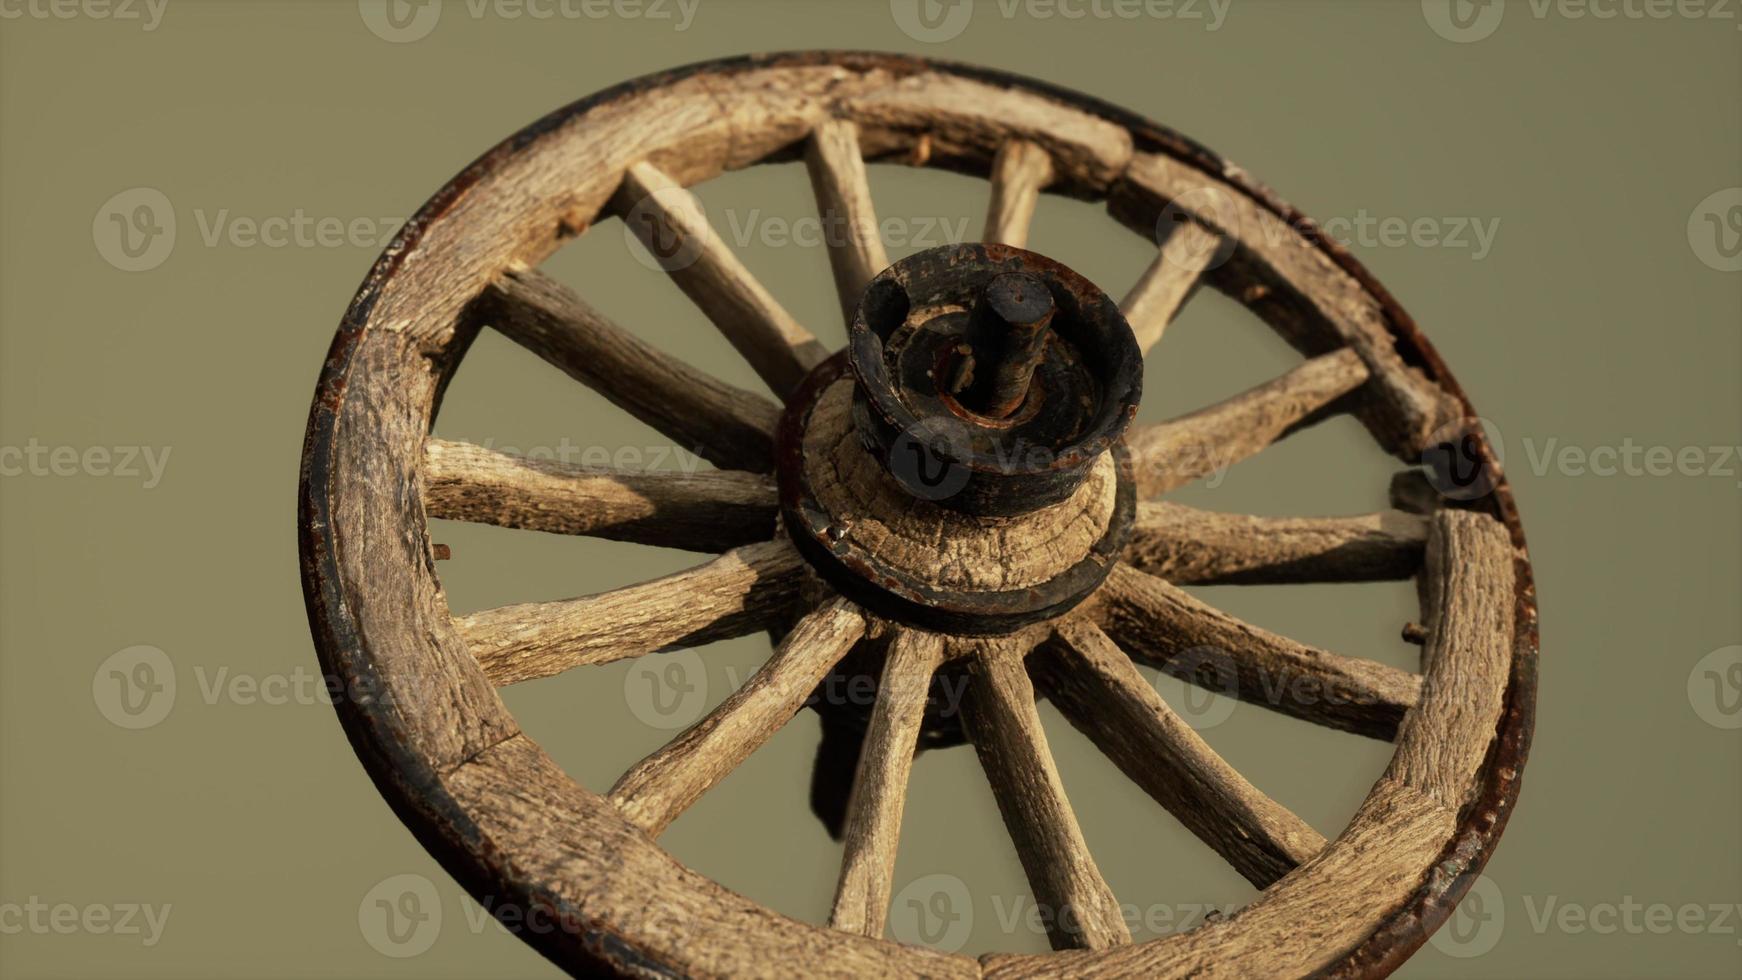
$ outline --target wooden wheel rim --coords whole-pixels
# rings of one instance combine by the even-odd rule
[[[299,522],[303,577],[312,630],[325,670],[354,693],[337,704],[348,737],[380,791],[419,840],[475,897],[544,914],[564,926],[522,936],[570,972],[699,975],[761,974],[797,962],[815,974],[1173,975],[1185,972],[1374,975],[1394,969],[1445,919],[1490,855],[1515,801],[1533,720],[1537,642],[1534,592],[1522,528],[1509,490],[1479,430],[1466,435],[1494,480],[1492,492],[1441,514],[1487,514],[1505,525],[1513,599],[1494,706],[1473,774],[1412,773],[1396,760],[1345,832],[1234,917],[1190,932],[1108,949],[972,959],[804,924],[773,913],[682,867],[607,800],[574,784],[518,728],[458,633],[436,580],[424,520],[422,450],[444,386],[475,332],[464,312],[488,285],[513,268],[534,266],[605,210],[628,165],[653,159],[684,186],[736,167],[792,156],[820,120],[843,115],[866,129],[866,156],[905,153],[949,168],[988,173],[997,147],[1017,138],[1042,145],[1053,160],[1053,189],[1108,199],[1116,218],[1154,228],[1155,169],[1233,189],[1241,206],[1305,232],[1313,259],[1372,306],[1403,370],[1430,382],[1452,411],[1395,425],[1363,416],[1388,449],[1410,458],[1474,411],[1413,321],[1343,248],[1313,233],[1298,213],[1204,148],[1142,118],[1072,92],[983,69],[877,54],[814,52],[708,62],[627,82],[550,114],[489,151],[435,195],[384,251],[345,314],[318,385],[303,453]],[[1235,294],[1287,334],[1302,313],[1236,228],[1221,228],[1240,248],[1208,281]],[[1001,118],[967,120],[922,93],[934,82],[983,88]],[[1409,859],[1393,873],[1358,858],[1377,842]],[[1094,152],[1101,126],[1127,134],[1123,160]],[[1387,354],[1362,390],[1368,402],[1387,401]],[[1292,341],[1310,354],[1329,349],[1296,322]],[[1449,667],[1427,686],[1460,683]]]

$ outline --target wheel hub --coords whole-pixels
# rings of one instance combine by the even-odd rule
[[[1008,632],[1070,609],[1101,584],[1126,541],[1136,498],[1121,436],[1135,413],[1141,389],[1141,353],[1116,305],[1093,284],[1052,259],[996,243],[934,248],[897,262],[869,283],[853,319],[849,349],[819,366],[788,404],[777,437],[783,522],[800,551],[830,584],[880,615],[923,628],[980,635]]]

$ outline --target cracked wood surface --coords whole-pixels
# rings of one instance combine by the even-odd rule
[[[926,709],[930,682],[945,653],[943,636],[900,626],[890,642],[869,726],[863,741],[845,820],[843,858],[830,919],[831,927],[874,937],[883,936],[890,903],[908,782]]]
[[[424,448],[425,506],[429,517],[556,533],[585,535],[695,551],[717,552],[770,539],[774,535],[777,504],[775,485],[769,477],[736,471],[626,471],[589,467],[502,453],[472,444],[431,439]]]
[[[1039,906],[1050,911],[1048,933],[1055,949],[1078,947],[1100,949],[1132,942],[1122,910],[1090,854],[1056,768],[1036,707],[1034,691],[1023,661],[1025,645],[1005,638],[982,641],[968,662],[971,680],[962,709],[963,725],[975,747]]]
[[[1419,516],[1399,511],[1344,517],[1278,518],[1213,512],[1165,501],[1140,502],[1132,534],[1123,559],[1132,566],[1177,584],[1264,584],[1389,580],[1409,578],[1420,567],[1428,526]]]
[[[1329,727],[1387,740],[1394,738],[1405,711],[1416,703],[1423,689],[1421,677],[1372,661],[1325,652],[1241,621],[1209,606],[1154,576],[1120,564],[1094,598],[1091,613],[1106,633],[1135,658],[1216,692]]]
[[[805,615],[785,637],[768,662],[706,717],[625,773],[613,787],[608,796],[626,818],[655,837],[679,815],[793,718],[830,670],[865,632],[867,620],[853,604],[838,597]]]
[[[1246,459],[1301,426],[1316,420],[1320,411],[1367,380],[1367,370],[1354,351],[1344,350],[1314,358],[1273,380],[1225,400],[1176,419],[1132,427],[1126,437],[1132,455],[1138,493],[1150,498]]]
[[[783,539],[734,549],[707,563],[655,580],[581,598],[510,605],[456,617],[455,624],[491,682],[502,685],[553,675],[580,665],[605,663],[678,646],[693,646],[755,632],[769,626],[797,597],[804,564],[789,542]]]
[[[771,443],[780,408],[765,397],[725,383],[652,346],[609,320],[561,283],[538,270],[514,270],[492,283],[477,306],[477,314],[494,328],[688,450],[724,468],[767,472],[773,468]]]
[[[798,152],[807,135],[834,110],[861,122],[864,153],[988,171],[996,149],[1012,138],[1034,139],[1054,158],[1058,191],[1141,197],[1120,177],[1133,152],[1125,129],[1048,97],[947,74],[810,64],[676,78],[622,93],[546,124],[489,154],[418,216],[365,284],[351,315],[361,335],[333,387],[322,381],[330,421],[314,413],[305,481],[334,505],[311,562],[332,561],[326,587],[342,590],[345,633],[325,642],[341,673],[379,677],[405,711],[379,711],[352,733],[360,746],[388,747],[434,767],[465,818],[432,817],[395,774],[378,772],[382,787],[426,833],[448,836],[470,827],[468,871],[515,876],[527,894],[554,899],[587,922],[585,946],[563,961],[698,974],[756,973],[774,962],[804,963],[811,974],[975,975],[975,961],[804,926],[738,898],[673,863],[520,736],[444,613],[421,522],[421,445],[446,375],[429,363],[464,351],[463,309],[507,270],[529,268],[594,221],[631,164],[643,160],[683,186],[777,154]],[[1458,793],[1474,749],[1464,745],[1451,754],[1426,753],[1402,773],[1385,777],[1339,840],[1229,920],[1153,943],[1047,957],[985,957],[991,975],[1304,973],[1330,966],[1405,905],[1454,829],[1456,813],[1434,796]],[[1342,345],[1350,318],[1291,294],[1314,283],[1248,249],[1207,277],[1255,309],[1310,355]],[[1382,313],[1357,312],[1357,346],[1374,378],[1362,388],[1358,409],[1377,435],[1403,456],[1432,413],[1410,411],[1411,366],[1396,375]],[[1470,689],[1475,714],[1423,712],[1402,730],[1400,750],[1453,727],[1491,723],[1492,694]],[[1432,600],[1446,610],[1445,656],[1423,657],[1432,696],[1437,666],[1462,657],[1454,603]],[[330,425],[331,445],[313,443],[320,424]],[[1329,256],[1308,247],[1306,263],[1331,262]],[[1405,409],[1382,419],[1394,397]],[[1426,409],[1445,395],[1430,386]]]
[[[627,167],[614,207],[678,286],[724,335],[777,395],[784,397],[828,354],[812,333],[800,324],[747,269],[711,225],[699,200],[672,177],[649,162],[639,161]]]
[[[844,321],[850,327],[866,285],[890,264],[882,238],[859,141],[857,126],[849,120],[829,119],[818,125],[807,144],[805,160],[823,229]]]
[[[1220,757],[1158,694],[1125,654],[1093,623],[1079,617],[1062,622],[1033,661],[1037,677],[1052,703],[1132,779],[1260,890],[1321,851],[1325,838],[1283,806],[1263,794]]]

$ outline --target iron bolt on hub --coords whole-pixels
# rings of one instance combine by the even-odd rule
[[[1050,258],[998,244],[966,244],[930,249],[897,262],[870,282],[854,316],[848,351],[819,367],[787,408],[779,438],[781,496],[785,523],[801,551],[830,583],[876,613],[926,628],[973,634],[1004,633],[1071,608],[1101,583],[1127,537],[1134,510],[1134,492],[1121,438],[1135,413],[1141,391],[1141,353],[1116,304],[1090,282]]]

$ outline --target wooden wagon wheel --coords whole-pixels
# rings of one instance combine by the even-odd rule
[[[381,256],[344,317],[317,391],[304,449],[300,519],[306,600],[323,665],[353,693],[338,708],[355,750],[401,819],[472,893],[564,924],[524,937],[569,971],[671,975],[858,974],[1033,976],[1375,975],[1392,970],[1438,926],[1488,857],[1515,800],[1532,722],[1536,635],[1530,570],[1513,502],[1462,394],[1407,316],[1354,260],[1242,172],[1169,130],[1099,102],[1018,77],[901,57],[821,52],[711,62],[630,82],[564,108],[508,139],[439,191]],[[857,766],[830,929],[768,911],[678,864],[654,842],[660,830],[789,719],[843,660],[882,676]],[[964,671],[972,682],[959,727],[974,742],[1039,902],[1059,911],[1051,954],[964,957],[882,939],[904,792],[915,744],[938,724],[923,694],[937,671]],[[520,731],[495,691],[501,684],[767,628],[784,636],[771,660],[713,713],[628,772],[606,797],[580,788]],[[1036,684],[1133,779],[1263,891],[1234,916],[1134,945],[1066,800],[1035,711]],[[531,461],[429,437],[443,388],[477,330],[490,325],[721,467],[692,475],[600,471]],[[1241,778],[1156,696],[1134,659],[1318,724],[1397,741],[1394,758],[1346,829],[1329,841]],[[1332,413],[1347,411],[1400,459],[1475,462],[1483,493],[1436,495],[1416,469],[1394,480],[1392,513],[1278,520],[1206,512],[1152,498]],[[857,233],[831,236],[831,261],[854,343],[832,359],[710,232],[685,187],[751,163],[804,158],[823,212]],[[719,552],[683,573],[594,596],[451,616],[435,573],[426,515]],[[631,218],[674,277],[787,404],[717,382],[613,324],[536,267],[566,239],[613,214]],[[1277,380],[1179,419],[1126,429],[1138,396],[1136,364],[1200,280],[1240,300],[1309,358]],[[1420,674],[1308,647],[1211,609],[1177,585],[1399,579],[1416,577],[1422,597]],[[866,160],[940,166],[991,178],[986,244],[917,255],[887,270],[863,168]],[[1090,283],[1020,247],[1039,191],[1107,200],[1111,215],[1145,236],[1165,232],[1154,263],[1117,308]],[[983,465],[1015,432],[1048,452],[1002,469]],[[958,480],[950,490],[901,470],[908,457]],[[926,428],[953,418],[957,442]]]

